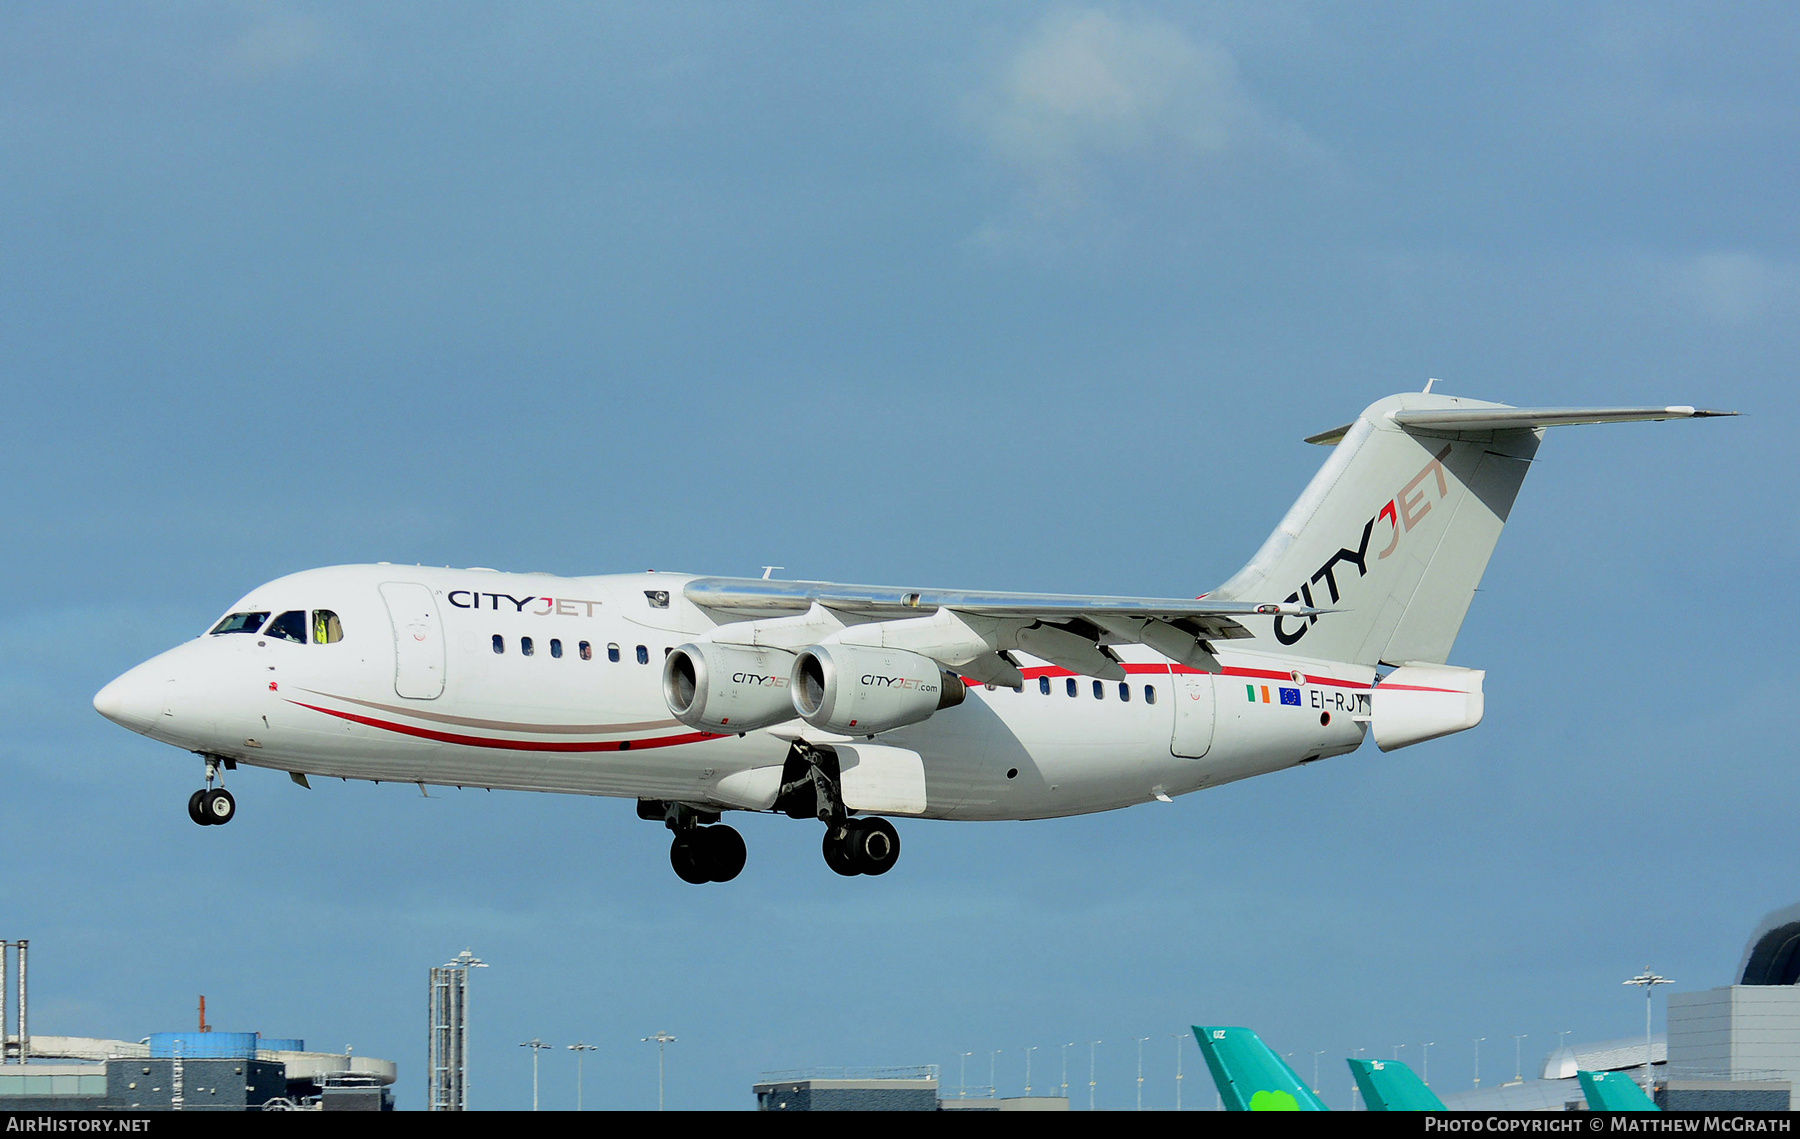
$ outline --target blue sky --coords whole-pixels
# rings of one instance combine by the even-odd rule
[[[1623,981],[1648,963],[1689,989],[1724,984],[1757,917],[1795,900],[1794,735],[1795,407],[1800,19],[1788,5],[352,5],[12,5],[0,13],[0,480],[7,491],[0,627],[0,936],[31,938],[38,1031],[132,1037],[187,1025],[202,991],[216,1024],[398,1059],[403,1107],[422,1105],[424,970],[468,946],[494,964],[477,977],[476,1105],[529,1105],[528,1039],[590,1043],[588,1106],[654,1104],[654,1030],[670,1030],[670,1104],[744,1109],[759,1071],[815,1064],[943,1064],[998,1048],[1001,1092],[1019,1094],[1029,1045],[1040,1090],[1066,1041],[1079,1100],[1096,1038],[1100,1106],[1132,1105],[1136,1038],[1148,1036],[1146,1104],[1172,1105],[1175,1035],[1193,1021],[1254,1024],[1283,1052],[1326,1049],[1328,1101],[1348,1099],[1342,1056],[1432,1041],[1433,1084],[1466,1088],[1480,1036],[1486,1083],[1557,1042],[1631,1035],[1643,1010]],[[1431,375],[1449,392],[1521,404],[1690,403],[1743,410],[1740,420],[1566,430],[1545,444],[1451,659],[1488,670],[1488,719],[1476,732],[1386,756],[1373,751],[1109,816],[1022,824],[908,823],[900,868],[876,881],[828,874],[811,825],[749,817],[750,867],[730,888],[687,889],[667,869],[665,836],[618,801],[337,784],[303,792],[277,773],[238,773],[239,821],[203,831],[183,817],[198,763],[95,716],[90,695],[126,667],[193,634],[252,584],[312,565],[381,560],[585,573],[653,568],[954,586],[1183,596],[1217,585],[1253,551],[1325,455],[1299,440]],[[575,1065],[561,1047],[543,1062],[545,1106],[573,1106]],[[1190,1041],[1187,1103],[1212,1102]]]

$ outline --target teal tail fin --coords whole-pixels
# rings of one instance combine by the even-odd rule
[[[1369,1109],[1373,1111],[1445,1111],[1445,1105],[1406,1064],[1396,1061],[1349,1059],[1347,1063]]]
[[[1661,1110],[1627,1073],[1578,1071],[1577,1075],[1591,1111],[1634,1112],[1657,1111]]]
[[[1239,1027],[1192,1027],[1226,1109],[1237,1111],[1288,1110],[1323,1111],[1329,1108],[1304,1084],[1287,1064],[1250,1029]]]

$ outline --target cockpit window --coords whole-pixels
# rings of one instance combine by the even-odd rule
[[[305,611],[290,611],[281,614],[270,623],[264,631],[264,635],[297,643],[304,644],[307,639],[307,615]]]
[[[230,614],[211,630],[211,635],[218,635],[230,633],[255,633],[260,629],[269,616],[269,611]]]
[[[313,614],[313,642],[320,644],[336,643],[343,639],[343,632],[339,618],[334,612],[326,610],[315,610]]]

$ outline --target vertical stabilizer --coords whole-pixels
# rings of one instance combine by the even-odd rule
[[[1398,1061],[1347,1059],[1347,1063],[1369,1111],[1445,1111],[1445,1105],[1407,1065]]]
[[[1407,392],[1372,404],[1347,429],[1317,438],[1335,442],[1334,452],[1250,563],[1209,596],[1219,599],[1289,600],[1338,611],[1310,617],[1280,617],[1256,637],[1271,652],[1370,665],[1445,662],[1541,438],[1541,429],[1527,426],[1477,430],[1401,425],[1396,412],[1480,414],[1503,405],[1440,395]]]
[[[1661,1110],[1627,1073],[1615,1071],[1598,1072],[1578,1070],[1577,1074],[1590,1111],[1627,1112],[1645,1112]]]
[[[1315,1093],[1304,1085],[1286,1062],[1265,1044],[1254,1031],[1240,1027],[1192,1027],[1226,1109],[1237,1111],[1323,1111],[1328,1109]]]

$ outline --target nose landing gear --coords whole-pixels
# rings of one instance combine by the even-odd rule
[[[218,776],[219,760],[209,755],[206,759],[206,788],[195,791],[188,801],[188,813],[193,822],[200,825],[222,825],[231,821],[235,816],[235,799],[226,788],[212,786]]]

